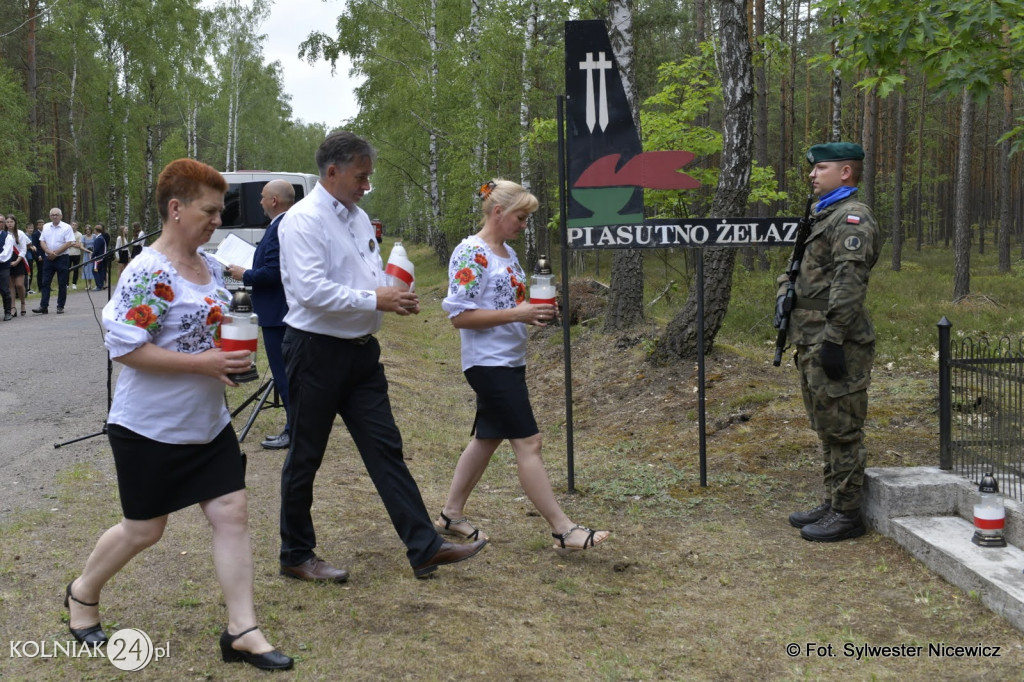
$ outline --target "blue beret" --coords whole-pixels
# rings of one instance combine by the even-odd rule
[[[808,162],[812,164],[825,161],[858,160],[862,160],[865,155],[863,148],[859,144],[844,142],[837,142],[833,143],[819,144],[813,146],[808,150],[807,157]]]

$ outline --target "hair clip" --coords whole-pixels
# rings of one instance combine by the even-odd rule
[[[493,190],[496,186],[496,183],[492,180],[482,184],[477,193],[481,200],[486,200],[490,195]]]

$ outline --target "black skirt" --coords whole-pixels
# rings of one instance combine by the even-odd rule
[[[17,264],[11,266],[10,275],[12,277],[24,276],[27,274],[27,270],[25,262],[23,259],[19,259]]]
[[[471,434],[480,439],[515,439],[531,437],[539,432],[529,400],[525,367],[474,366],[464,371],[464,375],[476,394],[477,400],[477,411]]]
[[[114,457],[121,503],[125,519],[146,520],[165,515],[191,505],[244,489],[244,467],[239,445],[232,427],[229,423],[211,442],[203,444],[171,444],[155,441],[119,425],[109,423],[107,430]]]

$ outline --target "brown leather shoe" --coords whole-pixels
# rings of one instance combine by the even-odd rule
[[[420,579],[426,577],[439,566],[459,562],[470,558],[480,552],[487,543],[488,539],[482,539],[475,542],[458,544],[445,541],[431,558],[422,564],[413,568],[415,576]]]
[[[346,582],[350,574],[347,570],[333,567],[315,555],[303,563],[293,566],[280,565],[280,571],[281,575],[307,581],[332,581],[338,583]]]

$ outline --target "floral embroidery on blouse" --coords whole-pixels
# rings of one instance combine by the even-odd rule
[[[499,265],[492,268],[485,248],[479,244],[463,242],[456,250],[451,260],[449,269],[450,277],[449,293],[471,299],[477,299],[483,291],[482,285],[487,278],[493,278],[494,309],[505,309],[514,307],[525,300],[526,295],[525,276],[517,261],[503,268]]]
[[[145,329],[153,343],[163,329],[164,320],[170,306],[178,297],[174,288],[174,282],[169,272],[161,269],[151,272],[135,271],[120,289],[120,296],[115,309],[115,318],[123,324]],[[204,306],[195,312],[182,315],[177,331],[175,342],[178,352],[197,353],[220,345],[219,333],[224,307],[228,305],[230,296],[226,289],[218,287],[212,296],[203,297]]]
[[[161,326],[160,321],[170,302],[174,300],[174,293],[170,283],[170,275],[161,269],[151,273],[145,272],[134,274],[128,284],[121,291],[121,296],[117,317],[123,323],[146,329],[152,339],[159,333]]]
[[[512,268],[509,268],[510,274],[510,283],[515,292],[515,296],[516,306],[525,300],[526,290],[525,284],[517,277],[516,273],[512,272]]]

